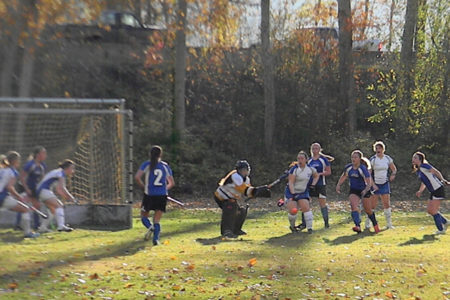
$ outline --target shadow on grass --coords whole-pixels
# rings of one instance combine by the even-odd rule
[[[215,245],[220,243],[235,242],[248,242],[248,240],[244,240],[246,239],[240,237],[233,239],[229,239],[223,238],[220,236],[212,238],[199,238],[194,241],[201,243],[203,245]]]
[[[435,235],[431,234],[427,234],[423,235],[422,239],[418,239],[414,237],[413,236],[410,240],[403,243],[400,243],[399,246],[418,245],[418,244],[431,243],[439,240]]]
[[[25,239],[22,231],[16,231],[8,230],[10,231],[2,232],[0,234],[0,240],[5,243],[19,243],[23,241]]]
[[[273,237],[268,239],[267,239],[266,243],[279,246],[290,247],[295,247],[300,245],[309,241],[310,239],[314,234],[308,234],[306,230],[302,232],[292,233],[288,233],[282,236]]]
[[[57,268],[59,267],[86,261],[93,261],[111,257],[130,256],[142,250],[151,245],[151,241],[144,241],[143,238],[144,231],[142,234],[142,239],[134,237],[116,244],[112,244],[107,247],[100,245],[86,245],[86,248],[78,249],[77,252],[86,252],[91,255],[85,257],[82,255],[74,256],[70,250],[66,253],[62,253],[52,260],[44,261],[40,266],[17,270],[12,272],[0,274],[0,284],[9,280],[13,280],[28,278],[30,274],[39,273],[44,269]],[[201,231],[216,223],[210,222],[208,223],[197,224],[190,226],[186,226],[181,230],[171,232],[161,235],[161,238],[164,239],[185,233],[186,232]],[[10,231],[0,233],[0,239],[6,241],[17,243],[20,243],[23,239],[22,233],[18,232]],[[64,239],[62,241],[71,239],[71,233],[54,233],[60,235],[64,235]],[[96,233],[86,232],[86,236],[93,235]],[[36,241],[40,239],[45,238],[46,234],[40,236]]]
[[[364,231],[360,233],[356,233],[352,235],[341,236],[333,240],[331,240],[327,238],[323,238],[324,242],[330,245],[334,245],[349,244],[366,237],[372,236],[376,235],[376,233],[367,231]]]

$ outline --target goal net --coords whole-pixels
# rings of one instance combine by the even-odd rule
[[[124,109],[125,100],[121,99],[90,99],[20,98],[0,98],[0,153],[4,154],[11,149],[22,154],[22,166],[35,146],[40,145],[47,149],[47,171],[58,167],[58,163],[66,158],[75,161],[75,173],[67,182],[67,189],[83,204],[123,204],[132,202],[132,112]]]

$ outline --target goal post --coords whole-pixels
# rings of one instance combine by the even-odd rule
[[[65,158],[72,159],[75,163],[75,173],[71,179],[67,181],[67,187],[82,204],[103,205],[113,205],[128,204],[133,202],[133,115],[131,110],[125,109],[125,99],[89,99],[57,98],[10,98],[2,97],[0,101],[0,153],[5,153],[10,150],[18,151],[22,156],[23,164],[36,145],[44,146],[47,150],[48,156],[46,163],[49,170],[57,167],[57,163]]]

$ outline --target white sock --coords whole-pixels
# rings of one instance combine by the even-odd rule
[[[297,214],[293,215],[289,213],[288,214],[288,219],[292,228],[293,228],[295,227],[295,223],[297,218]]]
[[[306,224],[306,228],[308,229],[312,229],[313,221],[313,215],[312,211],[307,211],[309,212],[305,212],[304,215]]]
[[[392,226],[391,217],[391,209],[390,207],[385,209],[384,208],[384,213],[387,223],[388,226]]]
[[[59,207],[55,209],[56,220],[58,228],[61,229],[65,224],[64,210],[63,207]]]
[[[30,222],[31,220],[30,213],[28,212],[24,213],[22,213],[21,224],[22,227],[25,234],[29,234],[31,231]]]
[[[371,221],[367,215],[366,217],[365,224],[365,228],[370,228],[372,223],[371,222]]]

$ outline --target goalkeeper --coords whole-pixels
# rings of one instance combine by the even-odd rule
[[[214,198],[219,207],[222,209],[221,226],[221,235],[225,238],[236,238],[240,235],[245,235],[246,233],[241,229],[246,218],[248,206],[246,207],[239,205],[238,201],[244,198],[263,197],[269,198],[271,195],[270,189],[266,186],[255,187],[251,186],[249,177],[251,168],[249,164],[245,159],[237,161],[235,170],[230,171],[225,177],[220,180],[219,185],[214,194]]]

